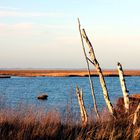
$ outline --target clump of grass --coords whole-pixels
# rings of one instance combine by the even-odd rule
[[[46,113],[42,111],[35,112],[33,108],[24,111],[6,110],[4,109],[0,111],[0,140],[46,140],[50,139],[63,140],[74,140],[89,139],[87,140],[94,139],[127,139],[132,139],[136,140],[140,139],[140,118],[136,126],[133,126],[132,123],[133,115],[121,116],[120,118],[116,119],[115,119],[107,113],[105,112],[104,112],[100,115],[103,116],[100,120],[96,121],[91,119],[86,126],[82,126],[81,122],[77,123],[76,123],[69,118],[67,120],[63,121],[64,118],[61,118],[60,114],[58,112],[54,111]],[[73,119],[74,120],[74,116],[71,116]]]

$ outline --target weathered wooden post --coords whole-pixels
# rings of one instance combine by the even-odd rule
[[[87,124],[88,120],[87,112],[86,111],[83,99],[82,91],[81,89],[80,91],[78,86],[76,86],[76,92],[78,99],[80,109],[82,124],[85,126]]]
[[[89,69],[89,64],[85,49],[83,40],[81,30],[80,20],[78,18],[79,30],[81,39],[82,45],[83,50],[85,59],[86,60],[87,68],[89,79],[91,91],[94,105],[94,109],[97,117],[99,119],[100,118],[97,107],[96,98],[94,93],[94,89],[92,80],[90,74],[91,76],[90,67]]]
[[[98,62],[95,55],[92,44],[91,43],[88,38],[84,29],[82,29],[82,35],[86,42],[88,46],[90,51],[89,52],[92,63],[92,65],[93,63],[99,76],[100,82],[102,88],[105,101],[110,112],[115,118],[116,114],[115,110],[114,110],[110,100],[109,97],[108,92],[104,78],[102,71]]]
[[[139,103],[137,108],[136,109],[134,114],[133,125],[135,125],[139,117],[140,109],[140,103]]]
[[[124,102],[125,110],[128,114],[129,111],[129,95],[126,85],[125,81],[124,74],[122,67],[122,66],[118,61],[118,69],[120,81],[121,87],[122,89]]]

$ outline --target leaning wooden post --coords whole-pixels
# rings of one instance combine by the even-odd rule
[[[125,81],[124,74],[122,67],[122,66],[118,61],[118,69],[120,81],[121,86],[123,94],[124,102],[125,110],[128,114],[129,110],[129,95],[126,85]]]
[[[133,125],[135,125],[139,117],[138,118],[140,111],[140,103],[139,103],[137,108],[134,114]]]
[[[88,121],[88,117],[84,103],[83,96],[83,91],[81,87],[80,94],[81,92],[82,104],[83,110],[85,118],[85,123],[86,125]]]
[[[108,92],[104,78],[102,71],[98,62],[95,55],[92,44],[91,43],[88,38],[84,29],[82,29],[82,35],[88,45],[90,51],[89,52],[91,59],[93,65],[94,63],[94,65],[99,76],[100,82],[102,88],[105,101],[110,112],[115,118],[116,114],[115,110],[114,110],[110,100],[109,97]]]
[[[83,50],[85,59],[86,60],[87,68],[89,79],[91,91],[92,96],[94,105],[94,109],[97,117],[99,119],[100,118],[97,107],[96,98],[94,93],[94,89],[92,80],[90,74],[91,76],[90,67],[89,69],[89,64],[85,49],[84,44],[84,42],[82,37],[81,28],[80,21],[78,18],[79,30],[81,39],[82,45]]]
[[[76,87],[76,93],[77,95],[80,108],[81,116],[83,126],[84,125],[86,125],[88,121],[88,117],[87,114],[83,100],[82,90],[80,91],[77,85]]]

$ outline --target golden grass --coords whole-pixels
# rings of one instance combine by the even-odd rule
[[[128,139],[139,140],[140,138],[140,118],[136,126],[133,126],[132,123],[133,118],[133,114],[129,115],[124,115],[118,114],[120,115],[118,119],[116,120],[111,117],[108,113],[104,112],[100,115],[102,116],[101,120],[96,121],[91,119],[86,126],[83,127],[81,123],[77,123],[76,119],[74,122],[74,117],[73,115],[73,119],[68,117],[67,118],[63,118],[56,112],[51,112],[45,113],[41,111],[36,111],[35,112],[33,108],[30,108],[30,109],[18,111],[3,109],[1,109],[0,114],[0,140],[49,140],[47,139],[54,140],[80,140],[87,139],[85,140],[96,139],[101,139],[120,140],[118,139],[125,140],[130,140]],[[66,119],[65,121],[63,120]]]
[[[55,77],[60,76],[88,76],[88,74],[87,70],[0,70],[0,75],[5,75],[20,76],[30,76],[28,77],[37,76],[57,76]],[[125,69],[124,74],[127,76],[140,76],[140,70],[126,70]],[[118,76],[118,71],[116,70],[103,70],[104,77],[105,76]],[[91,75],[97,76],[98,75],[96,71],[92,70],[91,73]]]

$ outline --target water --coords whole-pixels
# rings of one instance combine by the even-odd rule
[[[0,98],[1,98],[0,102],[1,102],[0,107],[6,106],[11,108],[15,108],[19,105],[21,104],[25,106],[33,106],[45,109],[47,111],[51,109],[55,109],[61,112],[64,112],[69,105],[72,109],[79,112],[79,108],[76,95],[75,92],[76,85],[77,85],[83,89],[83,96],[86,107],[88,111],[88,112],[92,110],[93,106],[92,96],[91,95],[88,78],[86,77],[13,77],[8,79],[0,79]],[[113,104],[117,99],[118,97],[122,96],[122,94],[119,79],[118,77],[106,77],[105,79],[109,93],[110,98]],[[103,109],[105,106],[105,104],[103,96],[102,91],[98,77],[92,77],[98,106],[99,109]],[[126,77],[126,81],[127,87],[130,93],[131,94],[136,93],[140,93],[140,77],[136,77],[132,76],[134,77]],[[48,96],[48,100],[46,100],[42,101],[37,99],[37,96],[42,94],[47,92]]]

